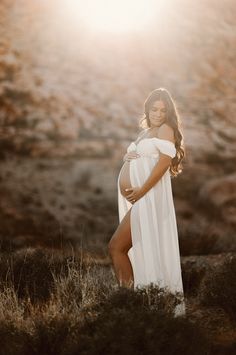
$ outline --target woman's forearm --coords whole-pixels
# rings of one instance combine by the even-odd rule
[[[147,180],[144,183],[141,187],[141,191],[142,195],[145,195],[161,178],[164,174],[169,168],[170,167],[170,163],[168,161],[164,160],[165,161],[160,161],[156,164]]]

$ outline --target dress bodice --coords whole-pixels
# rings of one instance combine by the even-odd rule
[[[159,153],[161,152],[170,156],[173,158],[176,154],[176,149],[174,143],[168,140],[158,138],[154,137],[149,137],[151,138],[144,138],[140,140],[137,144],[133,141],[127,148],[127,152],[135,151],[142,156],[158,158],[159,157]]]

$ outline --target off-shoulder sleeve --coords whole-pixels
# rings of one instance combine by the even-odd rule
[[[128,154],[130,151],[134,151],[135,150],[136,152],[136,148],[137,148],[135,143],[134,142],[130,142],[132,143],[128,146],[127,150]]]
[[[156,148],[162,153],[168,155],[172,158],[174,158],[176,154],[176,149],[174,143],[168,140],[156,138],[155,136],[155,140],[154,140]]]

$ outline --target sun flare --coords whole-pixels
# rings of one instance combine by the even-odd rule
[[[93,31],[101,31],[113,33],[122,33],[142,31],[146,27],[153,22],[157,14],[164,2],[163,0],[89,0],[85,1],[79,0],[61,0],[65,10],[69,16],[71,21],[78,21],[88,28]]]

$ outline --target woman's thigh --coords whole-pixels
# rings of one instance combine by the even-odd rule
[[[131,209],[133,208],[130,208],[130,209],[126,214],[118,226],[111,239],[108,245],[109,249],[109,251],[116,251],[125,252],[127,253],[128,251],[132,246],[131,232],[130,217]]]

